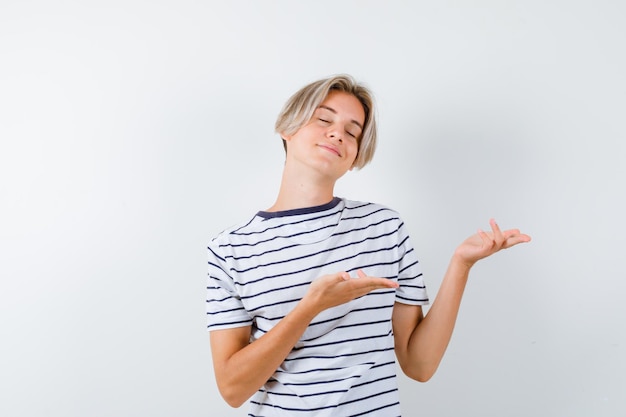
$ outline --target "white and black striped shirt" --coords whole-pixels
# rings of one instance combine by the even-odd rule
[[[250,416],[288,416],[292,417],[327,416],[400,416],[391,316],[394,302],[418,305],[428,304],[428,298],[417,258],[402,221],[396,212],[380,205],[334,198],[330,203],[321,206],[277,212],[259,212],[250,220],[222,232],[210,242],[207,311],[209,330],[252,326],[251,341],[260,338],[285,316],[305,294],[311,281],[326,274],[347,271],[353,277],[360,268],[369,276],[382,277],[399,282],[400,288],[378,290],[345,304],[323,311],[312,321],[299,341],[272,377],[250,400]]]

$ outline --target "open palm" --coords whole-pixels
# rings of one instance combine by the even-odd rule
[[[528,242],[532,239],[529,235],[523,234],[517,229],[513,229],[501,231],[494,219],[490,220],[491,231],[487,232],[480,230],[475,234],[466,239],[463,243],[456,248],[455,255],[468,265],[472,265],[479,260],[487,257],[503,249],[507,249],[520,243]]]

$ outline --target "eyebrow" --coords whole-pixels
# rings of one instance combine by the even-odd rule
[[[337,111],[334,109],[325,105],[321,105],[317,108],[322,108],[330,111],[335,114],[337,114]],[[358,126],[361,130],[363,130],[363,126],[357,121],[353,119],[351,119],[351,122]]]

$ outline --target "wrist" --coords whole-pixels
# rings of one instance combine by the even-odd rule
[[[292,312],[296,315],[302,320],[306,321],[307,323],[313,320],[321,311],[319,308],[318,303],[307,293],[298,303]]]
[[[469,270],[472,268],[476,261],[471,261],[464,258],[458,254],[454,253],[451,259],[450,263],[451,267],[454,267],[463,271],[469,273]]]

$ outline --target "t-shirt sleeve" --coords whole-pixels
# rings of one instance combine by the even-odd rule
[[[424,281],[420,264],[403,222],[401,222],[398,232],[399,250],[400,259],[399,261],[398,282],[400,286],[396,291],[396,302],[413,305],[425,305],[429,304],[429,299]]]
[[[229,269],[225,257],[219,254],[219,247],[214,239],[208,247],[208,275],[206,304],[207,322],[207,327],[209,331],[247,326],[252,324],[252,319],[245,309],[237,290],[234,280],[229,274]]]

